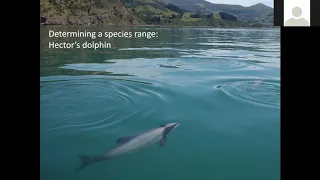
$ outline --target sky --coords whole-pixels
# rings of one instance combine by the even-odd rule
[[[246,6],[250,6],[258,3],[262,3],[268,6],[273,7],[273,0],[205,0],[213,3],[222,4],[232,4]]]

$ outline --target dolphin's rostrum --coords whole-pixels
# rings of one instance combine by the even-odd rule
[[[173,130],[175,128],[181,124],[178,123],[167,123],[169,124],[164,124],[145,132],[136,135],[124,137],[122,137],[116,140],[116,146],[112,149],[105,153],[100,156],[93,157],[87,156],[79,156],[79,157],[83,164],[75,171],[78,171],[82,169],[88,165],[91,164],[95,162],[99,162],[107,160],[115,157],[133,152],[149,146],[159,141],[160,139],[160,147],[162,147],[166,144],[167,138],[167,134]]]

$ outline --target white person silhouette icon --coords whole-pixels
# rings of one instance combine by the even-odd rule
[[[301,17],[302,13],[302,9],[299,7],[297,6],[292,9],[292,14],[294,17],[295,18],[291,18],[286,21],[285,26],[309,26],[309,22],[306,19],[302,18]]]

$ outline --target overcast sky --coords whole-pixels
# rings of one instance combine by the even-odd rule
[[[258,3],[262,3],[268,6],[273,7],[273,0],[205,0],[213,3],[222,4],[233,4],[245,6],[250,6]]]

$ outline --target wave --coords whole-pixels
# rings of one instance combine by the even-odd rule
[[[77,131],[88,131],[100,129],[105,129],[111,126],[113,127],[134,120],[136,115],[150,114],[156,112],[160,105],[166,102],[170,93],[166,92],[159,86],[149,83],[123,79],[101,78],[83,78],[63,77],[65,78],[47,79],[40,80],[40,130],[45,131],[56,131],[67,128]],[[55,112],[59,112],[59,115],[55,115]]]
[[[216,86],[216,88],[220,89],[226,94],[231,97],[241,101],[247,102],[253,104],[267,107],[278,108],[280,107],[280,81],[278,80],[264,79],[240,79],[238,80],[229,80],[229,82],[225,82],[221,84]]]

